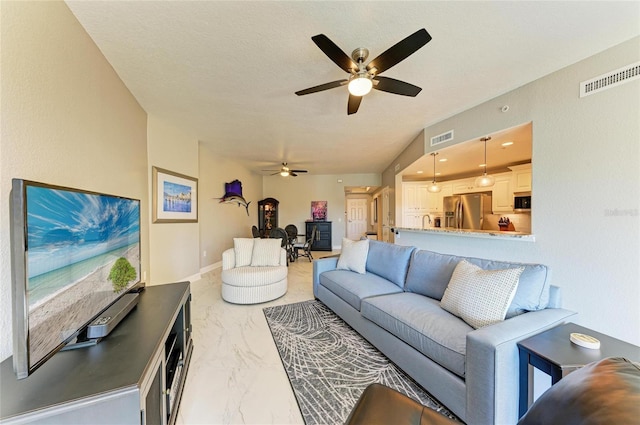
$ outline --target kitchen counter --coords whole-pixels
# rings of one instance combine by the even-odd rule
[[[396,232],[407,232],[424,233],[459,236],[480,238],[497,239],[515,240],[531,242],[535,241],[535,235],[516,231],[483,230],[474,230],[450,228],[434,228],[432,227],[423,229],[419,228],[410,228],[394,227]]]

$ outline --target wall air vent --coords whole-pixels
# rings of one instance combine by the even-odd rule
[[[640,78],[640,61],[626,66],[607,73],[580,83],[580,97],[584,97],[634,80]]]
[[[454,130],[450,130],[446,132],[436,136],[431,137],[430,142],[430,146],[434,146],[443,143],[453,140],[454,136]]]

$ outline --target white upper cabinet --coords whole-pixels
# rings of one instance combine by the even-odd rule
[[[531,165],[530,163],[521,165],[509,167],[513,172],[513,192],[531,192],[531,182],[532,178]]]
[[[481,192],[486,192],[491,190],[491,188],[483,187],[476,187],[475,182],[476,178],[475,177],[471,178],[464,179],[451,181],[453,189],[453,194],[461,194]]]
[[[512,183],[512,177],[511,173],[500,174],[495,175],[495,183],[492,188],[492,210],[494,214],[498,212],[513,212],[513,192],[511,187]]]
[[[428,213],[429,207],[428,205],[429,201],[428,182],[406,182],[402,184],[403,190],[403,213]]]

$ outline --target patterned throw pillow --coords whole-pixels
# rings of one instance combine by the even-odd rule
[[[254,239],[248,238],[234,238],[235,267],[249,266],[251,263],[254,244]]]
[[[461,318],[475,329],[490,325],[504,320],[508,308],[515,295],[520,276],[524,269],[523,267],[500,270],[485,270],[462,259],[457,265],[452,275],[441,302],[441,307],[447,311]]]
[[[366,273],[366,264],[369,246],[369,240],[367,239],[357,241],[353,241],[343,237],[341,252],[336,269],[349,270],[362,274]]]
[[[250,266],[280,266],[281,239],[254,239],[254,246]]]

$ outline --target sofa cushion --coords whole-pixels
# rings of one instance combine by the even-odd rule
[[[470,257],[464,257],[446,254],[442,254],[426,250],[418,250],[413,253],[407,277],[405,290],[427,296],[434,299],[441,300],[457,264],[464,259],[486,270],[498,270],[502,269],[524,267],[515,295],[507,311],[506,319],[528,311],[542,310],[549,305],[549,294],[550,270],[546,265],[496,261]]]
[[[414,348],[435,362],[461,377],[465,377],[466,347],[466,335],[474,329],[462,320],[442,309],[439,305],[439,301],[413,293],[405,292],[401,293],[369,298],[362,301],[361,314],[366,318],[388,331]]]
[[[320,284],[338,296],[357,310],[360,311],[361,307],[361,302],[364,298],[386,294],[401,292],[401,289],[392,283],[381,277],[371,273],[367,273],[363,275],[344,270],[334,270],[325,272],[320,275]]]
[[[280,265],[281,239],[255,239],[250,265],[254,267],[263,266],[276,266]]]
[[[247,266],[251,264],[252,255],[254,244],[254,239],[250,238],[234,238],[235,267]]]
[[[417,248],[409,246],[402,246],[374,240],[369,240],[369,249],[366,266],[366,270],[384,278],[392,282],[403,289],[412,252]]]
[[[441,307],[462,319],[476,329],[496,323],[504,320],[507,310],[515,294],[519,278],[524,268],[519,268],[499,270],[484,270],[462,259],[455,269],[450,282],[441,301]]]
[[[269,266],[257,267],[247,266],[223,270],[221,274],[221,280],[226,284],[234,286],[249,287],[262,286],[278,282],[286,278],[287,278],[288,270],[286,265],[281,266]]]
[[[357,241],[353,241],[343,237],[342,243],[342,247],[339,259],[337,265],[337,269],[350,270],[362,274],[366,273],[366,265],[368,253],[369,243],[368,239]]]
[[[579,424],[591,425],[600,424],[627,424],[638,423],[640,416],[640,366],[623,358],[610,357],[587,365],[571,373],[550,388],[539,397],[518,423],[520,425],[535,425],[539,424],[552,425]]]

